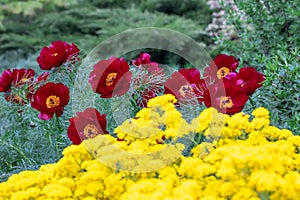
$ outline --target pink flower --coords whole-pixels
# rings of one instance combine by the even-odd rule
[[[150,58],[151,57],[150,54],[141,52],[139,57],[137,58],[135,59],[137,60],[132,60],[132,62],[135,66],[140,67],[140,66],[144,67],[151,73],[155,71],[162,71],[161,67],[160,69],[158,63],[154,62],[151,61]]]

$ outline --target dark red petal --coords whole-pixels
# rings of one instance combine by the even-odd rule
[[[122,58],[120,59],[113,57],[112,57],[108,60],[102,60],[97,63],[94,67],[94,70],[90,73],[89,82],[92,86],[93,91],[101,95],[102,98],[110,98],[113,96],[113,92],[116,95],[122,95],[128,91],[130,84],[128,86],[128,82],[130,83],[131,75],[132,74],[128,72],[129,70],[129,66],[127,62]],[[117,74],[111,85],[107,85],[106,82],[107,76],[111,73],[115,73]],[[123,82],[123,85],[119,84]],[[117,83],[119,85],[116,87]]]
[[[194,68],[189,68],[191,69],[180,69],[178,72],[184,76],[188,83],[189,82],[191,84],[198,83],[200,80],[200,71],[198,69]]]
[[[0,78],[0,92],[5,92],[9,90],[11,86],[13,80],[12,71],[11,73],[10,69],[6,69],[8,70],[5,70],[2,74]]]
[[[67,61],[67,55],[66,51],[65,42],[59,41],[60,40],[52,42],[52,44],[48,47],[43,47],[38,58],[37,59],[38,64],[39,64],[41,69],[45,70],[49,70],[55,67],[59,67],[60,66],[65,62]]]
[[[132,73],[130,72],[125,73],[127,74],[123,74],[123,75],[118,81],[116,84],[116,88],[115,86],[113,93],[114,94],[118,96],[122,96],[123,95],[129,90],[131,77],[132,77]]]
[[[78,145],[80,144],[82,140],[81,139],[78,131],[73,118],[72,118],[68,121],[70,121],[70,124],[67,131],[67,134],[69,138],[73,143],[73,144]]]

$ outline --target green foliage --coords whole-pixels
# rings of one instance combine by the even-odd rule
[[[41,47],[48,45],[53,41],[60,39],[71,43],[72,42],[76,43],[84,52],[88,52],[102,41],[116,34],[131,28],[150,27],[162,27],[176,30],[200,41],[209,42],[210,38],[202,31],[201,27],[191,20],[183,19],[177,16],[168,16],[160,13],[154,14],[147,12],[142,12],[134,8],[125,10],[120,8],[108,9],[99,9],[95,7],[86,7],[78,8],[56,12],[51,12],[41,15],[33,17],[25,17],[20,20],[17,16],[13,16],[3,22],[7,30],[2,33],[0,41],[0,54],[10,50],[19,49],[21,57],[28,57],[29,52],[36,52],[40,51]],[[2,55],[4,60],[12,60],[8,57],[13,53],[7,53]],[[0,67],[9,67],[4,66],[0,63]]]
[[[16,173],[25,169],[38,169],[40,165],[57,161],[62,156],[61,153],[64,148],[70,144],[69,140],[66,135],[67,122],[66,118],[59,119],[54,118],[46,122],[38,119],[37,116],[37,112],[32,110],[32,108],[25,106],[12,105],[4,100],[3,93],[0,97],[1,114],[0,112],[0,149],[1,153],[0,164],[0,182],[6,180],[11,174]]]
[[[139,7],[143,10],[163,12],[164,13],[182,16],[186,18],[192,19],[204,27],[208,25],[211,20],[211,16],[212,12],[209,8],[206,0],[183,0],[179,1],[169,0],[144,0],[146,1],[142,1]]]
[[[267,62],[265,71],[264,72],[266,76],[266,81],[264,84],[263,90],[259,91],[261,97],[257,99],[262,105],[268,108],[271,112],[271,116],[274,124],[275,124],[282,128],[287,128],[292,130],[296,134],[300,135],[300,93],[299,95],[300,87],[300,51],[298,47],[288,52],[280,50],[273,54],[270,60]]]
[[[5,26],[3,26],[2,21],[6,18],[13,14],[15,15],[30,16],[36,15],[39,11],[52,11],[61,7],[68,7],[71,5],[77,4],[77,0],[61,1],[63,0],[38,0],[32,1],[34,0],[24,1],[13,0],[11,1],[5,0],[1,0],[0,3],[2,4],[0,8],[0,30],[5,30]]]
[[[222,37],[218,42],[225,48],[225,51],[240,58],[242,63],[255,65],[261,68],[265,63],[260,62],[262,56],[269,57],[279,49],[289,49],[295,46],[300,46],[300,17],[300,6],[299,2],[294,0],[290,1],[282,0],[283,1],[271,0],[265,1],[249,0],[244,1],[234,1],[239,10],[235,12],[232,8],[225,7],[228,23],[234,25],[240,39],[236,41],[222,41]]]
[[[204,0],[181,1],[181,2],[161,0],[152,2],[141,0],[109,0],[93,1],[73,0],[69,1],[55,0],[21,1],[14,0],[12,1],[2,0],[2,5],[0,9],[0,23],[3,16],[2,25],[3,29],[0,28],[0,68],[7,68],[12,66],[27,67],[36,67],[35,60],[38,52],[45,46],[56,40],[62,40],[76,43],[82,51],[88,52],[101,42],[106,39],[114,35],[129,29],[144,27],[160,27],[172,29],[183,33],[202,43],[206,46],[212,43],[211,37],[207,35],[204,31],[206,24],[200,21],[208,18],[210,22],[211,14]],[[172,64],[183,61],[182,59],[168,53],[162,52],[158,52],[152,57],[158,62]],[[167,12],[168,8],[174,9],[173,13]]]
[[[4,93],[0,93],[0,105],[1,109],[0,116],[0,150],[1,154],[0,159],[0,182],[6,180],[11,175],[20,171],[28,169],[34,170],[39,168],[43,164],[52,163],[58,161],[62,156],[62,150],[71,144],[70,140],[67,136],[67,131],[69,124],[69,119],[74,115],[72,101],[65,107],[63,115],[59,118],[54,116],[52,119],[45,121],[38,118],[39,111],[32,108],[29,104],[21,105],[9,102],[4,99]],[[61,82],[70,88],[73,87],[77,68],[74,66],[72,72],[67,75],[63,69],[55,69],[49,77],[49,81],[57,83]],[[34,68],[36,75],[41,75],[41,71],[38,67]],[[71,95],[72,97],[72,91],[70,91]],[[2,75],[2,69],[0,72]]]
[[[262,106],[271,111],[272,117],[272,123],[279,127],[291,129],[295,134],[299,134],[299,122],[300,101],[299,96],[300,86],[300,70],[299,49],[295,48],[300,46],[300,5],[298,1],[284,1],[271,0],[265,1],[247,0],[245,1],[235,1],[235,5],[239,8],[236,11],[225,6],[228,23],[234,25],[239,36],[238,40],[231,41],[222,39],[222,37],[218,38],[217,42],[225,53],[233,55],[239,59],[240,66],[248,65],[256,67],[259,71],[264,72],[266,79],[264,85],[253,97],[253,102],[255,107]],[[246,110],[252,108],[248,103]]]

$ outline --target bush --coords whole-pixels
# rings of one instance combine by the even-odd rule
[[[28,17],[12,16],[4,20],[4,25],[7,29],[2,33],[0,51],[3,62],[1,62],[0,67],[8,67],[7,64],[16,65],[16,60],[19,60],[23,57],[28,58],[30,53],[36,52],[40,47],[59,39],[67,41],[75,41],[87,53],[102,41],[116,34],[131,28],[148,27],[162,27],[175,30],[185,34],[199,41],[206,43],[210,43],[210,37],[206,35],[198,24],[191,20],[183,19],[177,16],[170,16],[160,13],[153,14],[148,12],[142,12],[134,8],[128,9],[115,8],[111,9],[101,9],[94,7],[80,7],[67,10],[46,13],[33,17]],[[19,58],[15,59],[14,54],[18,54]],[[18,48],[18,52],[13,52]],[[167,55],[166,57],[162,59],[167,59]]]
[[[272,110],[271,117],[272,115],[273,123],[282,128],[288,128],[297,134],[300,134],[300,126],[299,128],[300,120],[300,97],[299,93],[300,89],[300,52],[297,47],[289,52],[279,50],[271,56],[271,58],[266,65],[265,74],[267,78],[263,88],[257,93],[261,96],[257,99],[260,103],[260,105],[266,106],[270,110]]]
[[[299,21],[300,11],[300,4],[296,1],[278,1],[274,0],[266,1],[247,0],[245,1],[235,1],[235,5],[239,8],[235,11],[230,8],[225,6],[225,11],[226,9],[228,23],[233,24],[240,38],[236,41],[225,41],[219,40],[220,44],[225,48],[225,51],[234,55],[239,55],[237,56],[244,59],[240,61],[248,64],[263,67],[267,62],[262,63],[260,58],[264,55],[267,59],[274,53],[276,53],[277,49],[283,49],[287,50],[300,45],[300,25]]]
[[[211,20],[211,16],[212,12],[209,8],[206,0],[184,0],[180,1],[166,0],[146,0],[140,3],[139,7],[143,10],[147,10],[152,12],[155,11],[161,12],[169,14],[177,15],[194,20],[205,28],[209,23]]]
[[[299,55],[299,49],[295,48],[300,46],[300,26],[299,21],[300,11],[300,4],[296,1],[263,1],[248,0],[244,1],[234,1],[239,10],[231,10],[225,7],[228,18],[228,23],[234,25],[239,36],[239,40],[222,40],[222,36],[216,40],[223,48],[223,52],[234,55],[240,58],[240,65],[256,66],[259,70],[264,72],[267,80],[257,95],[258,98],[253,99],[257,106],[263,106],[272,111],[273,123],[281,127],[288,128],[299,134],[299,87],[299,68],[300,64]]]

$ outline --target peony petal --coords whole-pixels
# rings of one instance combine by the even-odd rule
[[[44,120],[48,120],[52,118],[54,114],[55,113],[44,113],[40,112],[38,116],[40,119]]]

